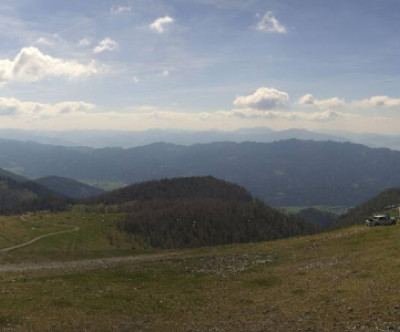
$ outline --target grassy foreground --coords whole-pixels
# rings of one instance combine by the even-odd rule
[[[174,257],[167,252],[155,260],[119,264],[90,270],[82,269],[29,270],[22,272],[0,272],[0,331],[382,331],[399,330],[400,322],[400,226],[367,229],[360,226],[317,235],[262,243],[186,250]],[[106,222],[109,232],[95,220],[100,216],[94,214],[78,232],[46,239],[29,247],[6,254],[0,264],[25,261],[68,260],[80,258],[134,254],[145,249],[132,249],[139,244],[116,230],[112,220]],[[52,215],[42,217],[47,220],[72,220],[71,216],[63,214],[56,217]],[[112,242],[106,234],[115,234]],[[118,238],[119,247],[115,244]]]

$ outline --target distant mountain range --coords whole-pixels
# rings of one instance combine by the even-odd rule
[[[385,189],[400,185],[400,178],[398,174],[400,167],[400,152],[384,149],[373,149],[361,145],[346,143],[291,140],[269,143],[232,143],[226,142],[185,146],[161,143],[129,149],[113,148],[96,149],[92,148],[56,146],[5,140],[0,140],[0,167],[30,178],[35,178],[52,175],[70,178],[85,182],[105,181],[129,184],[158,179],[167,178],[211,175],[243,186],[260,199],[274,206],[298,206],[331,205],[354,206]]]
[[[391,149],[400,150],[400,136],[391,136],[369,133],[358,134],[346,132],[317,132],[304,129],[293,129],[278,131],[265,127],[257,128],[244,128],[232,131],[220,131],[216,130],[200,131],[161,129],[154,129],[141,131],[85,130],[63,131],[35,131],[11,129],[0,129],[0,138],[13,140],[26,141],[31,141],[46,144],[72,146],[86,146],[98,148],[111,147],[115,147],[130,148],[160,142],[182,145],[202,144],[215,142],[228,141],[238,143],[248,141],[267,143],[281,140],[294,139],[325,141],[345,142],[346,141],[366,145],[372,147],[386,147]]]

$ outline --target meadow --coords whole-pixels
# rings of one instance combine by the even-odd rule
[[[65,229],[66,225],[78,226],[80,230],[43,239],[31,245],[1,255],[0,271],[0,331],[7,331],[353,331],[387,331],[400,329],[400,226],[369,228],[358,226],[314,235],[267,242],[183,250],[157,250],[149,248],[137,238],[119,231],[115,224],[121,216],[84,212],[77,207],[74,211],[57,214],[45,213],[26,216],[24,221],[17,217],[1,217],[0,224],[7,239],[2,238],[1,246],[22,241],[45,232]],[[60,263],[52,268],[45,265],[55,261]],[[79,261],[83,264],[67,265],[70,261]],[[125,260],[112,261],[113,257],[125,257]]]

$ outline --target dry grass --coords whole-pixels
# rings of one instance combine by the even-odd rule
[[[182,257],[154,261],[130,263],[90,271],[84,270],[60,270],[32,271],[0,274],[0,328],[5,331],[391,331],[400,329],[400,226],[368,229],[363,227],[356,227],[318,235],[256,244],[226,246],[185,251]],[[98,248],[87,246],[88,251]],[[119,254],[113,249],[111,254]]]

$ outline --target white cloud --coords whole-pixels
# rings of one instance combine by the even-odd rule
[[[111,51],[116,51],[118,47],[118,43],[110,38],[106,38],[100,42],[94,49],[93,52],[96,54],[101,53],[105,51],[108,51],[113,52]]]
[[[400,105],[400,98],[392,98],[388,96],[382,95],[378,95],[380,96],[374,96],[367,99],[362,100],[353,102],[352,105],[356,107],[366,108],[377,107],[399,107]]]
[[[319,100],[314,98],[312,94],[307,94],[300,98],[299,99],[297,103],[301,105],[311,105],[318,108],[323,109],[327,109],[343,107],[346,104],[344,100],[337,97]]]
[[[132,81],[135,83],[139,83],[140,79],[136,76],[134,76],[133,78],[132,76]]]
[[[24,102],[11,98],[0,98],[0,112],[1,118],[0,127],[6,127],[31,128],[34,124],[37,128],[48,129],[88,129],[88,123],[92,129],[141,130],[151,128],[209,129],[214,128],[236,129],[247,126],[273,125],[275,129],[279,127],[289,128],[293,127],[293,123],[317,127],[324,126],[328,128],[334,126],[340,126],[344,123],[349,124],[359,123],[368,118],[336,112],[328,111],[311,113],[307,112],[275,111],[262,111],[254,109],[240,109],[198,113],[184,112],[174,109],[156,107],[147,105],[128,108],[122,111],[97,109],[93,104],[81,102],[65,102],[53,104],[45,104],[33,102]]]
[[[317,122],[324,122],[331,121],[335,120],[339,118],[346,118],[350,116],[343,113],[331,111],[313,112],[314,113],[302,112],[297,112],[267,111],[263,111],[252,109],[241,109],[228,112],[217,112],[218,115],[222,115],[228,117],[237,117],[243,119],[257,119],[280,120],[295,121],[299,120],[303,120]]]
[[[132,11],[132,7],[128,6],[114,6],[116,7],[112,7],[110,11],[111,11],[111,13],[115,15],[125,13],[130,12]]]
[[[152,23],[150,25],[150,29],[151,29],[161,34],[162,33],[164,33],[165,29],[165,25],[172,24],[174,21],[174,19],[169,16],[165,16],[157,19]]]
[[[346,103],[343,99],[336,97],[325,99],[315,99],[312,94],[307,94],[298,99],[297,105],[308,105],[313,106],[317,108],[325,110],[337,108],[346,108],[354,111],[359,108],[389,108],[400,107],[400,98],[394,98],[387,96],[383,95],[373,96],[369,98],[361,100],[357,100],[350,102]]]
[[[256,30],[267,33],[273,33],[286,34],[287,32],[287,28],[276,19],[273,13],[274,12],[269,11],[264,14],[264,15],[258,23],[257,22]]]
[[[94,63],[85,64],[72,60],[66,60],[59,58],[55,58],[49,55],[44,54],[38,49],[34,47],[28,47],[22,49],[13,60],[7,59],[0,60],[0,82],[17,81],[37,81],[46,77],[59,76],[71,79],[76,79],[84,76],[88,76],[97,73],[97,69]]]
[[[347,119],[355,117],[354,115],[350,115],[343,113],[331,111],[313,112],[314,113],[302,112],[265,111],[263,111],[252,109],[237,109],[229,111],[204,112],[200,113],[190,113],[162,110],[150,108],[145,110],[143,114],[149,114],[147,115],[157,119],[174,120],[211,121],[217,119],[224,120],[237,118],[243,120],[272,120],[295,121],[324,122],[333,121],[339,119]]]
[[[91,45],[93,41],[92,38],[88,37],[85,37],[78,41],[78,46],[82,47],[86,47]]]
[[[43,117],[56,116],[65,114],[69,114],[81,112],[89,112],[94,110],[96,106],[94,104],[83,102],[76,102],[70,101],[53,104],[49,104],[33,102],[24,102],[19,100],[15,98],[0,98],[0,116],[16,116]]]
[[[312,94],[307,94],[298,99],[298,104],[303,105],[314,105],[315,100]]]
[[[34,43],[34,44],[38,45],[49,46],[53,46],[57,44],[57,43],[64,42],[62,38],[57,34],[53,34],[51,35],[47,35],[46,37],[42,36],[39,37]]]
[[[289,100],[289,94],[278,90],[273,88],[261,87],[255,93],[251,95],[245,96],[241,96],[237,97],[234,101],[234,105],[238,107],[255,109],[262,110],[270,110],[279,107],[286,107]]]
[[[41,37],[36,40],[35,44],[39,44],[48,46],[52,46],[54,43],[55,42],[51,41],[48,39],[44,37]]]
[[[170,71],[168,70],[164,70],[162,73],[162,75],[166,77],[170,75]]]
[[[305,118],[310,120],[323,122],[327,121],[331,121],[335,120],[339,118],[346,118],[350,116],[343,113],[337,112],[329,110],[326,111],[310,113],[309,115],[307,112],[307,116]]]

